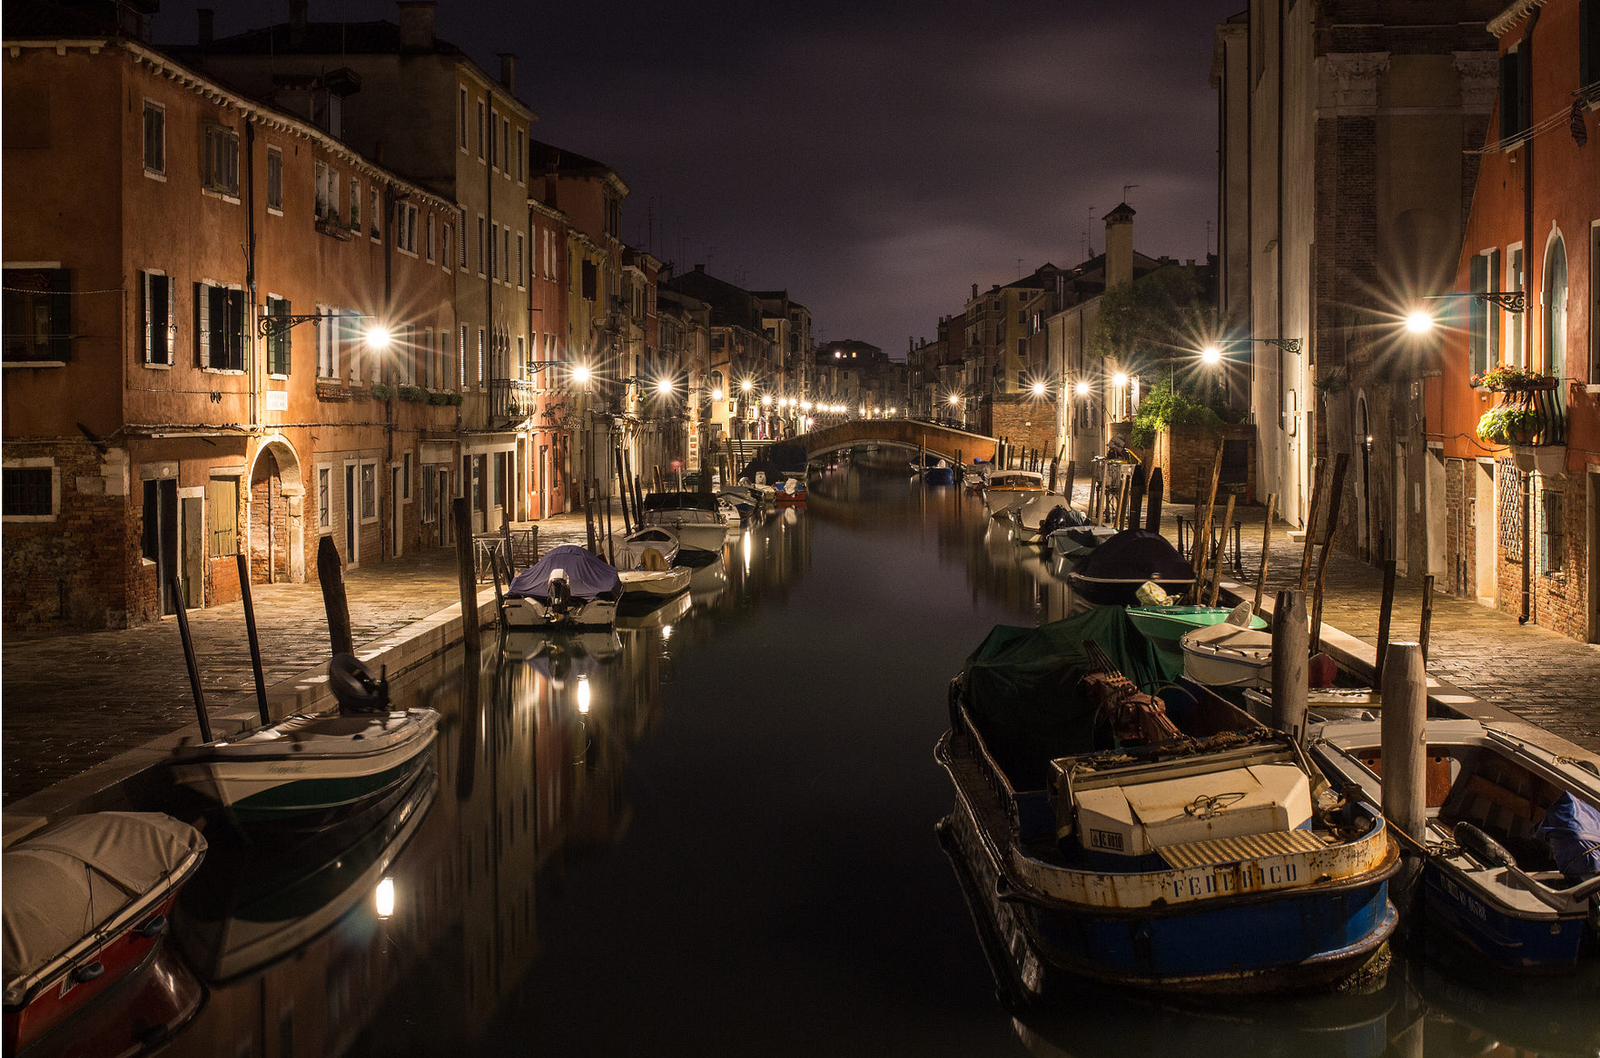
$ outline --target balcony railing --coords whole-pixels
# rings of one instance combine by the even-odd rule
[[[1490,440],[1527,446],[1566,446],[1568,416],[1559,398],[1559,379],[1544,378],[1532,383],[1495,387],[1502,395],[1501,403],[1484,416],[1485,422],[1480,425],[1480,433]]]
[[[490,379],[490,416],[492,420],[503,422],[519,421],[528,417],[535,409],[535,385],[531,382],[518,379],[497,379]]]

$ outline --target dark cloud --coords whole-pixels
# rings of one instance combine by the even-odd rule
[[[518,54],[518,92],[540,115],[537,137],[603,159],[630,185],[623,235],[686,268],[698,263],[751,289],[783,288],[811,309],[820,334],[869,340],[899,355],[909,336],[932,337],[937,317],[960,309],[973,284],[1004,283],[1048,260],[1066,266],[1101,248],[1102,214],[1125,197],[1136,209],[1135,243],[1145,253],[1198,258],[1207,251],[1215,198],[1215,98],[1207,83],[1214,26],[1234,12],[1236,3],[1153,2],[1121,6],[1057,2],[753,5],[746,3],[532,4],[440,0],[437,31],[494,71],[498,51]],[[386,0],[311,0],[312,20],[394,20],[396,6]],[[219,35],[287,17],[287,0],[217,10]],[[157,24],[157,40],[193,41],[194,0],[167,0]]]

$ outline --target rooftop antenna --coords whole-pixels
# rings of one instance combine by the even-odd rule
[[[1207,256],[1211,253],[1212,247],[1212,222],[1208,219],[1205,223],[1206,240],[1205,244]]]
[[[1023,258],[1017,258],[1017,277],[1020,279],[1022,276],[1022,264]]]
[[[1123,201],[1126,205],[1129,190],[1141,186],[1137,184],[1128,184],[1123,186]]]
[[[1083,233],[1084,245],[1083,259],[1087,261],[1093,256],[1092,239],[1091,234],[1094,215],[1097,208],[1091,205],[1087,209],[1086,225]]]

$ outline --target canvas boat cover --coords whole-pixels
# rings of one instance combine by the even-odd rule
[[[161,888],[175,872],[196,862],[207,846],[198,830],[162,813],[99,812],[72,817],[5,850],[3,857],[3,960],[6,983],[5,1002],[10,1007],[23,1003],[34,975],[84,938],[148,894]]]
[[[1193,579],[1193,568],[1161,534],[1142,530],[1125,530],[1107,539],[1079,564],[1075,572],[1080,576],[1091,580],[1142,582],[1146,580],[1169,581],[1188,581]]]
[[[620,599],[622,592],[621,581],[615,568],[578,545],[559,545],[548,552],[534,565],[513,579],[508,594],[514,597],[530,597],[547,604],[550,571],[561,568],[567,575],[571,596],[576,599]]]
[[[1569,877],[1584,877],[1600,874],[1600,810],[1575,798],[1570,791],[1563,793],[1549,808],[1536,832],[1548,842],[1558,869]]]
[[[1017,790],[1041,789],[1048,783],[1048,763],[1055,758],[1110,747],[1095,745],[1095,702],[1080,689],[1081,676],[1094,670],[1084,644],[1097,643],[1123,675],[1148,692],[1177,678],[1180,671],[1139,632],[1122,607],[1107,606],[1034,628],[997,625],[967,661],[961,678],[968,712],[990,750]]]

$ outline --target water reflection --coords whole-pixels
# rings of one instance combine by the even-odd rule
[[[273,851],[213,835],[213,881],[192,886],[175,939],[212,990],[206,1008],[164,1053],[180,1055],[772,1052],[1144,1055],[1157,1049],[1230,1054],[1481,1054],[1504,1045],[1550,1055],[1597,1053],[1594,976],[1543,993],[1445,978],[1430,961],[1401,957],[1373,993],[1192,1010],[1127,995],[1082,992],[1060,1008],[1015,1018],[999,1006],[971,920],[932,830],[951,794],[930,753],[945,724],[944,684],[993,622],[1033,623],[1065,615],[1072,599],[1031,552],[1014,545],[972,492],[840,469],[811,482],[809,506],[731,533],[718,560],[692,573],[689,593],[606,633],[563,636],[523,631],[489,642],[473,662],[456,652],[396,684],[396,700],[442,711],[434,768],[410,796],[333,847]]]

